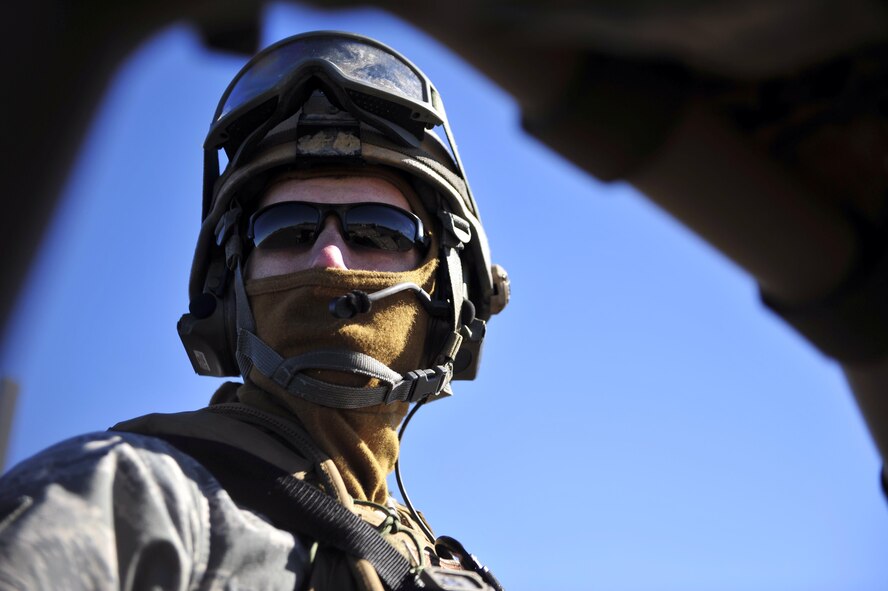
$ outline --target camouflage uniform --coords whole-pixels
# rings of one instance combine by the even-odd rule
[[[57,444],[17,466],[0,480],[0,589],[290,589],[383,591],[383,586],[369,562],[348,556],[334,548],[313,546],[313,540],[276,527],[262,514],[236,503],[203,465],[168,442],[150,435],[184,436],[241,450],[323,490],[383,533],[410,564],[460,570],[460,563],[436,556],[434,541],[424,536],[406,508],[390,500],[390,507],[356,503],[348,494],[334,463],[316,448],[298,424],[241,404],[217,404],[201,411],[143,417],[115,425],[115,431],[85,435]]]
[[[132,433],[92,433],[61,442],[17,466],[0,481],[0,588],[5,589],[234,589],[295,589],[308,572],[308,551],[292,534],[279,530],[252,511],[238,507],[202,465],[162,440]]]

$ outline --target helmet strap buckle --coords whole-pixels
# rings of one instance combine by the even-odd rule
[[[462,250],[471,240],[471,227],[468,221],[461,217],[441,207],[440,206],[437,213],[443,228],[442,246]]]

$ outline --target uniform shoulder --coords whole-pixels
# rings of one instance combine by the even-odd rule
[[[112,431],[135,433],[157,437],[171,441],[183,438],[197,439],[237,448],[262,459],[289,474],[298,475],[311,471],[316,463],[318,453],[301,427],[285,419],[242,404],[230,403],[215,405],[195,411],[166,414],[151,414],[119,423],[112,427]]]
[[[202,464],[164,439],[141,433],[111,431],[78,436],[53,446],[19,464],[0,480],[0,588],[56,588],[59,580],[69,581],[72,589],[118,588],[136,579],[147,587],[180,588],[187,580],[200,581],[208,588],[247,588],[292,589],[306,569],[308,557],[302,544],[287,532],[275,528],[259,514],[236,505]]]

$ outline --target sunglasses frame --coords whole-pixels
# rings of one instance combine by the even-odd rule
[[[284,201],[268,205],[254,212],[249,218],[246,235],[255,248],[261,248],[255,241],[255,223],[265,214],[276,209],[284,209],[293,205],[308,206],[315,210],[319,216],[315,226],[312,238],[306,245],[314,244],[329,216],[334,215],[339,220],[341,234],[347,243],[356,245],[360,247],[387,252],[407,252],[412,248],[426,249],[430,242],[430,237],[426,232],[422,220],[412,212],[393,205],[373,201],[338,204],[331,204],[306,201]],[[378,207],[394,211],[404,216],[414,224],[414,237],[410,238],[411,248],[402,250],[398,249],[392,250],[371,246],[353,241],[348,230],[347,218],[349,211],[357,207]]]

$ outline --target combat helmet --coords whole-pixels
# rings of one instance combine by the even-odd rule
[[[491,264],[488,243],[440,97],[430,80],[406,58],[378,41],[351,33],[320,31],[293,36],[268,47],[249,61],[231,82],[219,102],[205,142],[202,222],[190,275],[188,312],[178,322],[178,331],[196,373],[213,376],[246,376],[254,367],[292,393],[325,405],[349,408],[399,400],[424,401],[450,393],[449,380],[475,378],[488,318],[505,308],[509,295],[508,277],[501,267]],[[307,360],[284,359],[256,337],[241,268],[247,253],[243,235],[245,216],[270,174],[297,165],[315,166],[357,164],[393,168],[412,180],[427,212],[440,224],[438,279],[434,293],[426,294],[411,284],[393,286],[394,290],[413,289],[427,309],[434,311],[437,328],[430,337],[429,366],[400,375],[366,355],[346,354],[317,361],[329,369],[361,364],[363,374],[379,379],[380,387],[354,388],[320,382],[299,373]],[[331,313],[341,317],[361,313],[386,294],[357,292],[331,302]],[[443,128],[446,145],[433,130]]]

